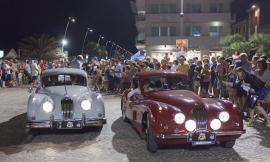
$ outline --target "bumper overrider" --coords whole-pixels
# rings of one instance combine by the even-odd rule
[[[102,126],[103,125],[107,123],[107,121],[105,118],[101,119],[85,119],[63,120],[65,121],[59,120],[54,120],[52,117],[50,120],[46,121],[28,121],[26,125],[27,128],[36,129],[82,129],[86,127]]]
[[[191,134],[187,133],[183,133],[185,134],[173,134],[167,135],[161,134],[157,136],[158,139],[163,140],[170,140],[185,139],[189,138]],[[214,134],[215,134],[216,137],[233,136],[240,136],[245,133],[246,133],[246,130],[242,130],[244,131],[220,131],[210,132]]]

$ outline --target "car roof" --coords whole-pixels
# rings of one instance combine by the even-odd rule
[[[186,75],[180,72],[166,71],[143,71],[145,72],[141,72],[137,73],[136,77],[137,76],[139,78],[144,78],[156,76],[167,75],[175,75],[184,77],[188,77]]]
[[[86,77],[87,77],[87,73],[83,70],[72,68],[57,68],[56,69],[52,69],[44,70],[46,71],[42,72],[41,77],[44,77],[54,75],[68,74],[79,75]]]

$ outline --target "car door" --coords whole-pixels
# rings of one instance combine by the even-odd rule
[[[144,102],[144,97],[143,99],[142,95],[138,95],[140,96],[137,96],[136,100],[132,102],[130,109],[131,120],[130,118],[130,120],[135,127],[138,131],[141,131],[142,123],[142,121],[143,115],[146,109]]]

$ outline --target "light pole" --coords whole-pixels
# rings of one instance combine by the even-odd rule
[[[84,52],[84,48],[87,37],[89,32],[92,33],[93,31],[93,29],[89,28],[87,28],[86,32],[83,43],[82,48],[82,53],[81,51],[82,56]]]
[[[105,36],[100,35],[98,41],[98,45],[100,45],[100,40],[105,38],[103,37]]]
[[[66,36],[70,22],[75,23],[76,21],[77,20],[73,17],[69,17],[67,23],[65,30],[64,37],[62,41],[62,55],[64,52],[64,47],[66,44],[67,43]]]
[[[181,4],[180,15],[180,36],[183,36],[183,25],[184,11],[184,0],[179,0],[181,1],[180,6]]]

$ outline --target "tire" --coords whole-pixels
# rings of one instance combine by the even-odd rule
[[[122,118],[122,119],[124,122],[128,122],[128,120],[126,116],[126,110],[124,108],[124,104],[126,103],[123,102],[123,98],[122,96],[121,104]]]
[[[225,148],[233,148],[233,147],[235,144],[235,140],[231,141],[226,141],[221,143],[221,145]]]
[[[150,127],[150,122],[148,117],[147,120],[147,131],[146,138],[147,146],[147,150],[153,153],[157,152],[158,148],[158,145],[155,141],[153,137],[152,129]]]
[[[101,132],[103,128],[103,126],[98,126],[96,127],[95,128],[96,133],[97,132]]]

